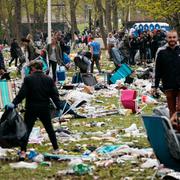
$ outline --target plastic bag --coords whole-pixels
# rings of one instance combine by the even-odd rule
[[[8,109],[10,110],[5,110],[5,111],[1,118],[0,123],[0,146],[4,148],[16,147],[21,146],[21,145],[26,137],[27,131],[26,126],[22,118],[15,109]]]

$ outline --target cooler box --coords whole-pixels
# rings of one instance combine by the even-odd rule
[[[56,72],[58,82],[59,81],[65,81],[66,77],[65,71],[65,67],[63,66],[59,66]]]

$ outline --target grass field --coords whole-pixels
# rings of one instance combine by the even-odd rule
[[[44,179],[65,179],[63,180],[72,179],[72,180],[79,179],[100,179],[109,180],[116,179],[118,180],[125,179],[125,177],[129,177],[129,179],[134,179],[139,180],[150,179],[155,170],[151,169],[144,169],[140,168],[140,164],[142,164],[142,159],[137,159],[136,163],[127,162],[124,164],[119,164],[115,163],[108,167],[95,167],[93,174],[94,175],[74,176],[75,175],[58,176],[57,173],[60,170],[68,169],[69,167],[68,163],[64,162],[52,161],[52,166],[50,167],[38,166],[38,168],[34,170],[24,169],[12,169],[9,165],[9,161],[1,160],[0,163],[0,180],[9,180],[13,179],[24,180],[24,179],[28,180],[35,179],[39,180]],[[115,138],[120,140],[114,143],[104,140],[102,141],[90,139],[91,135],[84,133],[83,138],[88,138],[88,140],[81,141],[75,142],[71,142],[61,143],[61,140],[58,141],[60,148],[62,148],[70,154],[80,154],[84,153],[82,148],[78,153],[73,150],[78,146],[89,145],[96,147],[110,143],[115,144],[123,144],[123,142],[131,142],[134,144],[131,146],[141,148],[150,147],[149,143],[145,137],[138,138],[136,137],[123,137],[124,133],[121,129],[129,127],[134,122],[139,128],[143,126],[140,116],[136,116],[132,114],[127,116],[122,116],[120,114],[99,118],[77,119],[73,119],[65,125],[74,133],[81,132],[96,132],[100,131],[106,133],[111,130],[117,129],[119,133],[115,135]],[[105,97],[101,96],[96,98],[103,101],[102,106],[108,106],[114,103],[117,108],[120,101],[117,96],[109,97]],[[34,147],[38,153],[50,152],[52,148],[48,141],[40,145],[28,145],[29,148]],[[113,67],[112,63],[106,59],[105,52],[103,52],[102,64],[104,70],[113,70],[109,67]],[[90,122],[101,122],[105,122],[105,125],[101,127],[88,127],[84,125]],[[144,111],[150,115],[153,106],[148,106]],[[36,126],[40,126],[40,122],[36,122]],[[73,71],[69,72],[69,76],[72,76]],[[80,126],[74,126],[79,122]],[[94,165],[93,163],[87,163]]]

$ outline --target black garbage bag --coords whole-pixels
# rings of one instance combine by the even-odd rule
[[[21,146],[21,145],[25,139],[27,134],[27,131],[26,126],[23,120],[23,119],[16,110],[17,109],[8,109],[10,110],[5,110],[5,111],[2,116],[0,120],[0,146],[4,148],[18,147]]]

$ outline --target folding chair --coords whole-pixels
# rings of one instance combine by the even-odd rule
[[[137,92],[136,90],[128,89],[126,90],[121,90],[121,93],[120,100],[124,108],[129,109],[131,109],[133,113],[137,112],[137,105],[136,100],[137,96]]]
[[[179,143],[179,142],[170,122],[165,116],[151,116],[143,115],[142,117],[146,131],[148,139],[152,148],[153,148],[155,154],[157,158],[162,165],[163,163],[165,167],[172,169],[176,171],[180,171],[180,160],[175,159],[172,155],[170,149],[170,148],[168,145],[167,137],[168,135],[167,130],[169,130],[170,131],[177,148],[180,148]]]
[[[116,81],[127,77],[128,75],[132,74],[132,71],[130,67],[126,64],[121,64],[120,68],[111,76],[110,80],[114,85],[116,82]]]
[[[11,102],[12,102],[13,98],[12,87],[11,81],[1,80],[0,81],[0,109],[3,109],[5,106],[6,105]]]
[[[55,118],[59,117],[57,118],[62,119],[65,115],[69,113],[72,114],[72,111],[76,111],[74,110],[79,107],[83,104],[87,102],[84,100],[80,100],[77,102],[72,103],[74,104],[69,104],[69,102],[65,100],[61,101],[61,106],[63,106],[63,107],[60,111],[60,115],[58,115],[55,104],[54,104],[52,100],[50,98],[51,104],[51,117],[52,119]]]
[[[140,105],[139,102],[140,98],[139,96],[140,92],[136,90],[130,89],[123,89],[125,90],[121,89],[123,90],[118,90],[119,100],[120,104],[119,102],[119,107],[120,109],[123,105],[123,108],[127,109],[131,109],[133,113],[140,114],[145,107],[147,107],[147,104],[144,104],[143,107],[140,108],[139,105]]]

